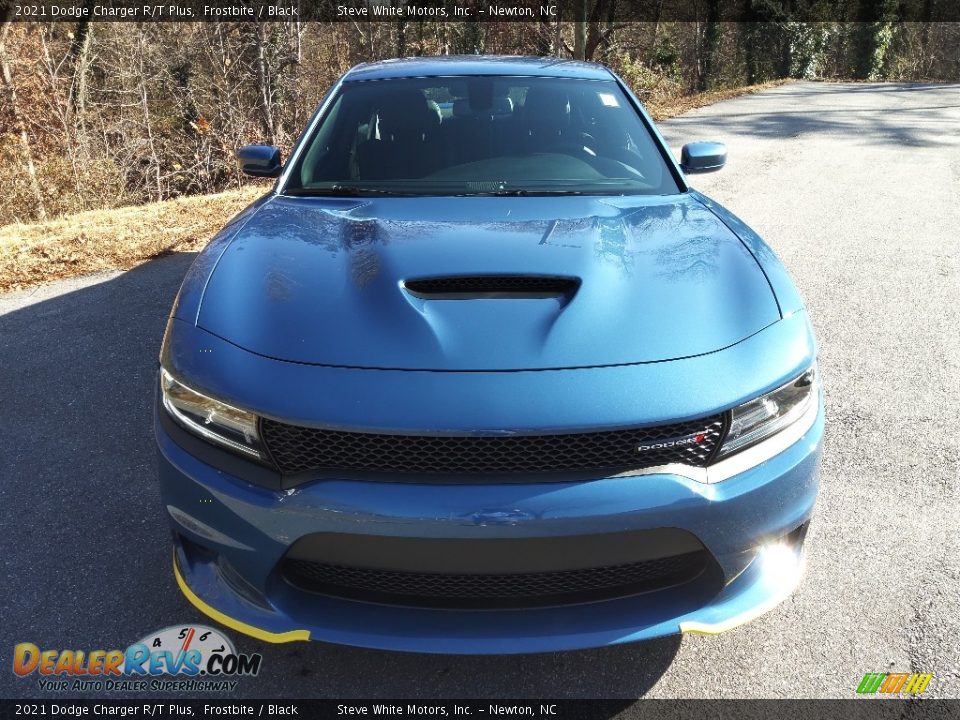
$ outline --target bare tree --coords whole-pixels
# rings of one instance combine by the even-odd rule
[[[30,139],[19,107],[16,89],[12,76],[6,50],[6,41],[12,22],[7,20],[0,29],[0,69],[7,97],[8,106],[17,132],[18,132],[32,193],[35,199],[37,215],[40,220],[45,220],[47,216],[45,205],[40,185],[38,181]]]
[[[850,77],[855,71],[882,79],[960,81],[960,23],[929,22],[945,0],[900,0],[925,10],[927,22],[892,24],[888,13],[865,15],[873,0],[844,0],[854,22],[800,23],[788,14],[802,2],[767,3],[756,0],[696,0],[691,23],[668,19],[673,5],[661,0],[643,0],[653,14],[650,23],[624,22],[634,0],[574,0],[557,5],[561,15],[533,23],[491,21],[483,23],[413,19],[385,22],[301,23],[220,21],[205,23],[94,23],[83,19],[71,22],[10,24],[2,19],[4,4],[0,4],[0,172],[19,180],[0,199],[0,223],[189,194],[219,191],[243,182],[234,158],[236,147],[251,142],[273,142],[286,151],[324,93],[344,70],[358,62],[396,56],[483,52],[601,59],[619,73],[651,107],[666,105],[687,94],[723,84],[745,84],[793,74],[805,77]],[[732,25],[719,20],[731,7],[751,21]],[[880,0],[888,10],[898,1]]]

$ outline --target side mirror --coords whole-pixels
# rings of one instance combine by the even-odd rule
[[[258,177],[277,177],[281,174],[282,166],[280,149],[274,146],[266,145],[248,145],[240,148],[236,153],[237,158],[241,171],[249,176]]]
[[[727,150],[725,144],[718,142],[697,142],[683,145],[681,159],[681,169],[686,173],[701,173],[717,171],[724,166],[727,158]]]

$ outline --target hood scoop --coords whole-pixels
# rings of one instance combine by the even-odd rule
[[[418,298],[428,300],[561,298],[568,301],[575,294],[580,285],[580,278],[534,275],[476,275],[472,276],[453,276],[426,278],[408,280],[403,283],[406,292]]]

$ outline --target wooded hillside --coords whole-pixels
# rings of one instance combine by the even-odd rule
[[[757,22],[727,23],[717,20],[715,0],[702,3],[703,22],[616,22],[613,0],[586,0],[588,22],[466,22],[409,21],[366,23],[103,23],[4,24],[0,30],[2,81],[0,111],[0,171],[7,182],[0,198],[0,224],[36,220],[68,213],[219,191],[241,184],[232,154],[239,145],[262,141],[288,149],[329,86],[346,69],[359,62],[409,55],[496,53],[577,57],[605,62],[626,79],[653,111],[694,93],[787,78],[960,81],[960,23],[896,23],[887,21],[802,23],[756,11]]]

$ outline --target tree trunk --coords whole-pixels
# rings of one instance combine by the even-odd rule
[[[588,33],[585,45],[584,60],[594,60],[598,49],[602,44],[609,49],[612,35],[615,27],[614,22],[616,6],[616,0],[598,0],[592,11],[591,15],[588,19]],[[606,20],[602,19],[606,13]]]
[[[80,122],[84,123],[83,114],[86,105],[87,89],[87,75],[88,55],[91,38],[91,31],[90,20],[86,18],[78,21],[75,27],[74,34],[69,53],[69,66],[73,76],[71,84],[69,100],[72,111],[80,117]]]
[[[552,55],[553,49],[551,40],[552,38],[552,28],[550,20],[539,20],[538,23],[535,43],[536,47],[535,51],[536,55],[543,57]]]
[[[15,86],[13,82],[6,51],[6,40],[12,21],[6,21],[0,31],[0,72],[7,95],[10,111],[13,117],[15,128],[19,135],[31,189],[35,199],[38,217],[41,221],[47,219],[47,215],[40,186],[37,177],[30,140],[23,118],[20,112]]]
[[[396,57],[405,57],[407,53],[406,50],[406,21],[400,19],[397,23],[396,46]]]
[[[589,6],[589,0],[583,0],[577,8],[577,13],[576,20],[574,24],[574,58],[578,60],[585,60],[587,32],[587,22]]]
[[[255,32],[256,52],[256,72],[258,87],[258,92],[261,105],[261,118],[263,129],[269,144],[276,145],[276,130],[273,113],[272,102],[271,82],[267,56],[267,42],[263,23],[257,23]]]
[[[757,82],[758,72],[758,63],[756,43],[757,39],[756,26],[749,3],[747,2],[747,9],[744,14],[744,22],[738,24],[739,41],[743,50],[746,79],[746,84],[750,85]]]
[[[716,57],[719,49],[720,33],[719,12],[720,14],[719,0],[708,0],[707,7],[707,16],[704,34],[702,71],[699,78],[698,89],[702,92],[710,89],[714,84],[716,68]]]
[[[888,32],[890,24],[889,20],[896,8],[895,0],[860,0],[857,10],[857,20],[853,37],[854,49],[854,62],[853,75],[855,79],[876,79],[882,67],[885,48],[884,36]]]
[[[653,25],[650,49],[647,55],[648,59],[648,64],[652,64],[653,61],[657,54],[658,46],[660,23],[663,6],[663,0],[658,0]]]
[[[146,135],[151,155],[150,159],[152,166],[150,170],[156,185],[156,195],[155,200],[159,201],[164,199],[160,162],[157,152],[152,126],[152,122],[148,99],[146,70],[144,64],[144,37],[141,33],[138,39],[140,44],[138,48],[139,70],[138,76],[140,101]]]

